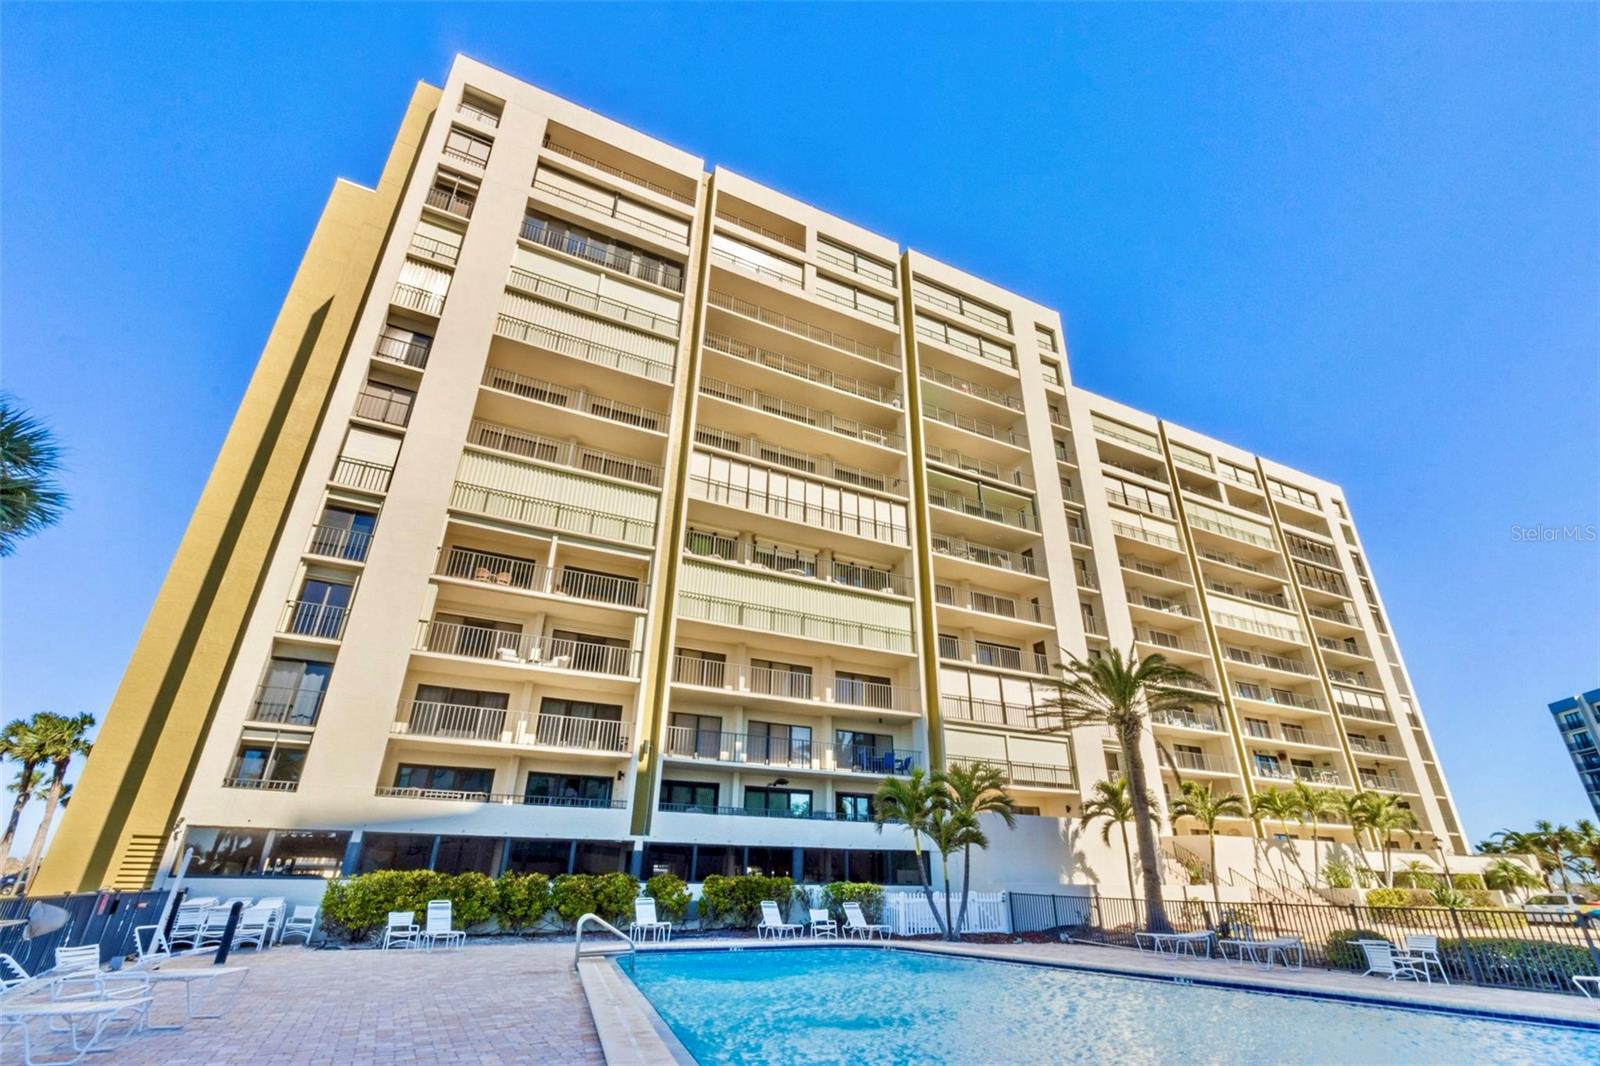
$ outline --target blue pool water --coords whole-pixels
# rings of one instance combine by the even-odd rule
[[[701,1066],[819,1064],[869,1066],[1066,1063],[1525,1063],[1535,1064],[1600,1063],[1600,1032],[1362,1005],[1348,1002],[1129,978],[1100,973],[931,955],[917,952],[823,948],[798,950],[690,951],[639,955],[632,979]]]

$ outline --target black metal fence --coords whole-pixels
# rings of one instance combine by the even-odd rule
[[[1362,950],[1352,942],[1362,939],[1386,940],[1404,949],[1407,937],[1436,937],[1440,963],[1451,982],[1575,994],[1572,976],[1600,974],[1600,940],[1594,930],[1569,918],[1548,922],[1530,922],[1524,912],[1511,910],[1318,905],[1259,902],[1240,903],[1184,900],[1165,902],[1164,911],[1173,930],[1184,932],[1212,931],[1218,938],[1249,937],[1260,940],[1284,936],[1300,938],[1307,966],[1361,972],[1368,968]],[[1134,947],[1134,934],[1148,927],[1147,902],[1137,899],[1009,893],[1013,933],[1050,932],[1089,942]]]
[[[0,926],[0,953],[8,954],[32,974],[52,967],[56,948],[96,943],[100,946],[101,963],[136,953],[135,927],[159,924],[168,893],[164,891],[86,893],[63,896],[0,898],[0,921],[24,919],[33,903],[42,902],[65,909],[69,915],[66,923],[56,931],[30,940],[25,938],[26,924]]]

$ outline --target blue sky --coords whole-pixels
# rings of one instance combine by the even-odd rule
[[[353,6],[6,5],[0,46],[0,341],[5,385],[51,422],[69,449],[72,514],[3,567],[0,715],[105,710],[334,177],[373,182],[414,80],[439,81],[459,50],[1063,311],[1074,380],[1092,389],[1345,485],[1471,838],[1540,817],[1569,821],[1590,813],[1544,704],[1600,685],[1600,542],[1515,540],[1512,527],[1600,523],[1600,9],[1592,5],[931,7]]]

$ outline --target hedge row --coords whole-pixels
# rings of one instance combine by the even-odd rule
[[[501,930],[520,932],[548,920],[551,914],[567,925],[591,910],[611,922],[632,918],[632,901],[638,894],[638,882],[628,874],[560,875],[552,880],[541,874],[506,874],[496,880],[478,872],[448,875],[426,870],[379,871],[330,882],[322,902],[324,921],[330,932],[353,941],[362,939],[383,928],[391,911],[412,912],[420,921],[430,900],[445,899],[452,903],[453,925],[462,930],[494,920]]]

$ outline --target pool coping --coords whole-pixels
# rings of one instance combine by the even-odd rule
[[[1014,944],[953,944],[929,941],[794,940],[717,940],[641,946],[638,953],[670,953],[784,950],[838,947],[905,951],[1100,974],[1184,985],[1223,988],[1509,1023],[1541,1025],[1600,1034],[1600,1017],[1579,1017],[1580,1004],[1551,1003],[1545,1011],[1493,1009],[1461,1003],[1419,1001],[1401,994],[1412,986],[1353,991],[1323,986],[1297,986],[1269,976],[1269,972],[1238,970],[1215,974],[1189,970],[1187,960],[1172,960],[1180,970],[1162,960],[1146,964],[1143,954],[1126,959],[1054,959],[1005,950]],[[626,948],[585,957],[578,971],[609,1066],[631,1066],[671,1062],[679,1066],[696,1066],[697,1062],[658,1011],[618,963]],[[1107,953],[1132,950],[1072,943],[1062,947]],[[1478,990],[1478,986],[1430,985],[1430,990]],[[1317,971],[1287,971],[1315,976]],[[1557,998],[1552,993],[1523,993]]]

